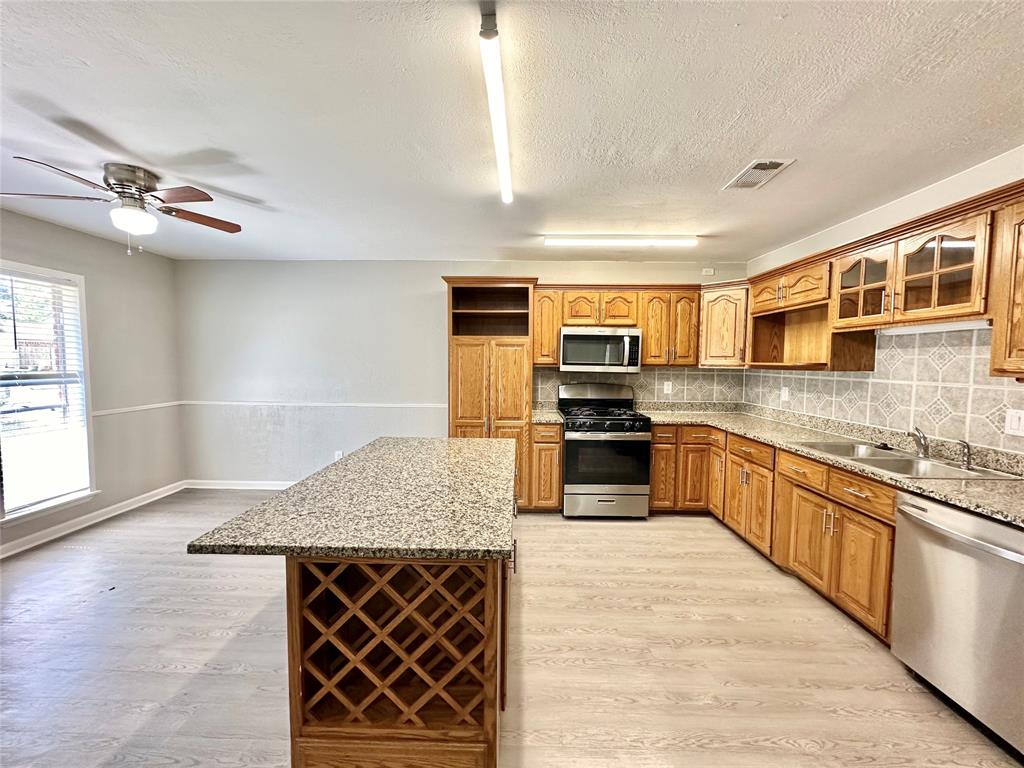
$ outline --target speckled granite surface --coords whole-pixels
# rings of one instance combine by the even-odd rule
[[[439,559],[491,559],[512,557],[513,540],[515,441],[505,439],[385,438],[376,440],[190,542],[188,553]]]
[[[641,410],[657,424],[698,424],[712,426],[736,434],[883,482],[888,485],[1024,527],[1024,480],[939,480],[903,478],[842,458],[796,445],[801,442],[822,441],[839,442],[857,439],[740,413],[710,413],[706,412]]]
[[[537,424],[563,424],[563,419],[560,413],[554,409],[534,409],[532,412],[532,423]]]

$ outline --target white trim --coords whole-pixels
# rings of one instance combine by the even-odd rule
[[[404,408],[448,408],[446,403],[376,403],[354,402],[276,401],[215,401],[193,400],[179,400],[125,407],[99,410],[91,412],[93,416],[105,416],[181,406],[204,406],[301,407],[371,408],[399,409]]]
[[[174,493],[187,487],[184,480],[176,482],[118,503],[24,537],[19,538],[10,543],[0,544],[0,560],[7,557],[53,540]]]
[[[225,480],[207,480],[191,479],[183,481],[185,488],[223,490],[283,490],[298,481],[269,481],[237,480],[233,481]]]
[[[5,510],[5,515],[0,520],[0,528],[5,528],[30,519],[37,519],[50,513],[84,503],[99,495],[101,490],[84,490],[67,494],[16,510]]]

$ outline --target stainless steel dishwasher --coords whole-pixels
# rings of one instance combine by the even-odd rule
[[[892,651],[901,661],[1019,751],[1024,751],[1024,530],[913,495],[898,494],[893,582]]]

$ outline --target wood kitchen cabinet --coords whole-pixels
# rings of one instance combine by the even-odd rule
[[[890,243],[854,253],[836,260],[834,265],[833,294],[831,317],[832,327],[836,329],[875,327],[892,322],[894,301],[894,284],[897,256],[896,243]]]
[[[533,443],[531,458],[529,465],[531,482],[529,508],[557,510],[561,508],[563,503],[562,482],[562,444]]]
[[[833,558],[833,536],[828,532],[835,519],[835,505],[817,494],[798,486],[793,486],[790,502],[790,542],[789,565],[804,581],[819,591],[828,594],[830,589]]]
[[[895,285],[896,303],[893,315],[893,321],[934,320],[981,314],[985,312],[989,253],[989,213],[984,213],[960,221],[900,240],[898,244],[898,259]]]
[[[645,291],[640,294],[640,327],[643,332],[642,365],[698,365],[698,349],[700,292],[696,290],[679,291]]]
[[[538,289],[534,291],[533,326],[533,364],[538,365],[559,365],[559,356],[560,330],[562,322],[562,294],[560,290]]]
[[[717,518],[722,519],[725,499],[726,457],[725,450],[718,448],[711,448],[709,460],[708,489],[708,508]]]
[[[708,510],[708,492],[710,447],[701,445],[680,445],[677,452],[676,489],[676,507],[685,510]]]
[[[674,442],[669,444],[661,443],[652,443],[651,452],[650,509],[675,510],[677,467],[677,447]]]
[[[700,366],[740,367],[745,363],[745,346],[747,323],[747,305],[748,289],[745,287],[711,288],[702,291],[700,317]]]
[[[709,469],[711,452],[719,443],[724,444],[725,436],[721,431],[710,427],[692,426],[680,427],[654,425],[652,429],[650,492],[650,508],[664,510],[701,511],[709,509]]]
[[[745,493],[745,461],[741,458],[737,457],[730,453],[726,455],[726,475],[724,507],[722,521],[741,537],[745,536],[747,508]]]
[[[773,312],[828,300],[830,292],[829,276],[831,265],[827,262],[820,262],[792,270],[776,276],[752,283],[750,290],[750,310],[753,315],[763,312]]]
[[[878,635],[885,636],[887,629],[894,531],[892,527],[851,509],[836,505],[831,532],[835,540],[834,546],[833,581],[831,588],[831,597],[838,605]]]
[[[638,325],[639,309],[639,292],[632,291],[564,290],[562,294],[562,324],[569,326],[622,326],[631,327]]]
[[[529,460],[529,436],[531,405],[530,337],[491,338],[481,337],[451,337],[450,341],[449,366],[449,435],[455,437],[479,437],[510,438],[515,440],[517,458],[516,495],[521,504],[528,503],[526,482]]]
[[[766,555],[771,553],[774,501],[774,476],[772,470],[774,463],[774,448],[730,434],[726,462],[726,483],[723,521],[753,546]]]
[[[1015,376],[1024,383],[1024,201],[996,211],[993,230],[995,237],[992,265],[993,275],[998,277],[992,280],[993,324],[991,373],[996,376]]]

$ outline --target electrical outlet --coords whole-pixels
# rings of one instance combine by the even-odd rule
[[[715,269],[713,268],[703,268],[702,271],[702,275],[705,276],[711,276],[715,275]]]
[[[1006,435],[1024,436],[1024,410],[1019,410],[1009,409],[1006,414],[1004,431]]]
[[[782,402],[788,402],[790,399],[790,391],[788,387],[781,387],[780,400]]]
[[[673,381],[664,381],[663,384],[663,394],[671,394],[673,390]]]
[[[344,457],[345,453],[343,450],[338,450],[334,452],[334,459],[335,461],[339,460]]]

